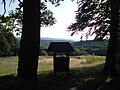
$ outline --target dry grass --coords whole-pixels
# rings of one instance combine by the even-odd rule
[[[0,76],[5,75],[12,74],[16,74],[17,70],[18,61],[18,57],[1,57],[0,60]],[[70,69],[77,68],[88,67],[93,66],[97,64],[99,65],[100,64],[104,63],[104,59],[103,58],[102,62],[99,60],[91,63],[87,63],[87,58],[91,58],[92,57],[84,56],[71,56],[70,59]],[[53,57],[51,56],[41,56],[39,57],[38,66],[38,74],[45,73],[53,71]],[[98,57],[97,55],[96,57]],[[100,58],[102,58],[101,56]]]
[[[17,69],[18,58],[17,57],[1,58],[0,59],[0,85],[2,85],[0,88],[0,90],[8,90],[8,89],[15,90],[19,90],[17,89],[24,90],[62,90],[119,90],[120,86],[119,84],[120,78],[118,77],[115,78],[107,77],[105,75],[98,73],[102,70],[104,62],[105,57],[93,56],[71,56],[70,59],[70,74],[68,75],[65,73],[61,73],[56,76],[54,76],[53,71],[53,58],[50,56],[46,57],[40,56],[39,59],[38,64],[39,62],[38,69],[38,76],[39,82],[37,83],[30,82],[22,80],[20,80],[15,77],[13,77],[13,75],[16,75]],[[12,78],[11,76],[3,76],[6,75],[10,75],[12,74]],[[1,83],[1,81],[3,82],[5,83]],[[1,88],[2,86],[2,89]]]
[[[94,59],[97,59],[99,60],[94,60],[94,62],[93,63],[93,58],[91,58],[92,56],[87,57],[89,56],[70,56],[70,61],[69,65],[70,69],[75,69],[79,68],[83,69],[81,68],[93,67],[94,66],[103,64],[105,59],[103,57],[99,57],[100,58],[102,59],[99,59],[98,58],[98,56],[94,56]],[[39,58],[38,73],[38,74],[42,74],[51,73],[52,72],[53,74],[53,57],[51,56],[43,57],[45,56],[40,56]],[[87,59],[90,58],[88,63]],[[92,61],[90,64],[90,59]]]

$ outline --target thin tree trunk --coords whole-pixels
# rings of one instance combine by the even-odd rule
[[[23,0],[23,26],[21,39],[20,46],[19,56],[18,67],[18,71],[17,76],[20,78],[29,80],[33,81],[37,81],[37,75],[38,59],[39,53],[40,37],[40,0]]]
[[[110,32],[110,36],[108,48],[107,52],[105,65],[103,71],[109,75],[116,75],[117,74],[117,70],[115,68],[115,61],[116,51],[117,45],[118,31],[119,17],[119,5],[115,2],[117,1],[111,0],[110,0],[111,2],[111,17]]]

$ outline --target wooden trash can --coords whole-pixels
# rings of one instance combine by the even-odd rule
[[[69,53],[74,51],[74,50],[70,43],[68,42],[51,42],[49,46],[47,51],[50,52],[52,52],[53,56],[53,64],[54,68],[53,66],[54,72],[55,76],[56,74],[56,72],[67,72],[69,75],[69,61],[70,63]]]
[[[56,72],[67,72],[69,75],[69,57],[55,57],[54,60],[53,65],[54,63],[54,74],[56,74]]]

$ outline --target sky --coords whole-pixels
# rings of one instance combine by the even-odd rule
[[[60,5],[61,6],[56,7],[53,5],[50,4],[52,3],[47,3],[48,7],[48,9],[49,9],[54,13],[53,15],[56,19],[57,20],[56,24],[52,25],[54,26],[46,27],[42,27],[41,30],[41,36],[44,37],[60,38],[70,39],[75,40],[79,40],[80,36],[81,35],[78,35],[70,36],[71,32],[66,31],[68,26],[73,22],[75,22],[75,11],[77,10],[77,6],[76,2],[72,2],[71,0],[65,0],[61,2]]]
[[[10,4],[10,2],[9,4],[10,0],[5,0],[7,1],[6,4],[6,12],[9,12],[10,10],[14,10],[18,4],[18,2],[19,1],[15,0],[15,2]],[[0,0],[0,15],[1,14],[5,13],[4,12],[4,5],[2,3],[1,5],[2,1],[3,0]]]
[[[76,4],[76,0],[73,1],[75,2],[73,2],[70,0],[63,0],[65,1],[61,1],[60,6],[56,7],[49,2],[47,2],[47,5],[48,9],[52,11],[53,12],[53,16],[55,17],[57,21],[56,24],[52,25],[54,26],[46,27],[42,27],[41,30],[41,37],[48,38],[61,38],[73,40],[78,41],[80,40],[80,35],[81,35],[80,33],[72,36],[70,36],[71,34],[71,32],[66,31],[68,26],[72,24],[71,23],[75,22],[75,15],[76,15],[75,11],[77,10],[77,6],[79,5]],[[17,0],[15,0],[15,3],[12,3],[9,7],[9,3],[7,1],[7,5],[5,6],[7,6],[6,10],[7,8],[7,11],[14,9],[17,5]],[[4,10],[3,5],[0,5],[0,14],[4,13]],[[90,37],[89,39],[93,39],[93,36],[92,38]],[[0,0],[0,4],[1,2],[3,0]],[[9,1],[11,0],[6,0]],[[85,39],[84,37],[83,39]]]

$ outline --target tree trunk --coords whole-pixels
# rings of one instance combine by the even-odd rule
[[[38,60],[39,52],[40,36],[40,0],[23,0],[23,26],[21,39],[20,46],[19,56],[18,67],[18,72],[17,74],[18,78],[26,79],[29,80],[33,81],[37,81],[37,74]]]
[[[116,51],[117,45],[118,31],[119,17],[119,5],[115,2],[117,1],[111,0],[110,0],[111,2],[111,16],[110,31],[110,36],[109,43],[107,51],[106,60],[105,65],[103,71],[108,75],[116,75],[117,74],[117,70],[115,68],[115,61]]]

